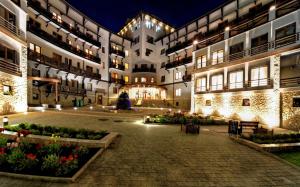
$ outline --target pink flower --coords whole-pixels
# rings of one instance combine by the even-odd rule
[[[31,153],[30,153],[26,155],[26,158],[31,160],[35,160],[36,159],[36,155]]]

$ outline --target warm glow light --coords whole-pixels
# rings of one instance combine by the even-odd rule
[[[44,108],[42,111],[41,109],[41,112],[45,112]]]
[[[269,10],[272,11],[276,9],[276,6],[274,5],[272,5]]]
[[[225,31],[229,31],[230,29],[230,27],[226,27],[225,30]]]
[[[198,40],[194,40],[193,43],[193,45],[197,45],[199,43]]]
[[[79,108],[75,107],[72,109],[76,110]]]
[[[89,110],[93,110],[93,106],[88,107],[91,109]]]
[[[28,113],[27,111],[22,114],[26,115],[28,114]]]

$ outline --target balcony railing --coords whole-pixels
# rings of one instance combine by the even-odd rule
[[[125,66],[123,64],[119,64],[111,62],[110,63],[110,68],[118,69],[124,71],[125,71]]]
[[[87,90],[85,89],[80,88],[76,87],[63,86],[59,86],[61,87],[58,87],[58,93],[67,95],[80,96],[86,96],[87,92]]]
[[[139,72],[145,72],[156,73],[156,69],[154,68],[135,68],[131,71],[134,73]]]
[[[192,62],[192,56],[188,57],[186,57],[177,61],[175,61],[167,63],[165,68],[168,69],[174,68],[179,66],[188,64]]]
[[[193,41],[194,40],[189,40],[181,43],[179,43],[174,46],[167,49],[166,52],[167,55],[179,50],[188,46],[192,45]]]
[[[265,79],[255,80],[246,81],[248,82],[238,83],[235,84],[241,84],[244,86],[240,87],[232,88],[228,86],[224,86],[224,84],[222,89],[214,90],[212,90],[211,87],[208,89],[203,90],[203,87],[195,87],[195,93],[201,93],[218,92],[229,92],[238,91],[255,90],[264,89],[268,88],[272,88],[273,84],[273,80],[269,78]]]
[[[1,60],[0,58],[0,71],[1,71],[11,74],[19,76],[23,75],[22,74],[20,70],[20,69],[19,65],[14,63],[8,62],[4,60]]]
[[[184,75],[182,78],[183,82],[190,82],[192,78],[192,76],[190,75]]]
[[[70,24],[67,23],[63,21],[60,22],[53,18],[53,14],[46,9],[41,6],[40,2],[33,0],[29,0],[28,2],[28,6],[40,13],[49,20],[53,22],[60,27],[61,27],[79,37],[92,44],[96,46],[101,47],[101,42],[98,41],[88,36],[84,33],[74,27],[71,27]]]
[[[110,77],[110,83],[120,84],[124,85],[122,84],[125,84],[125,80],[116,78]]]
[[[289,45],[294,44],[300,41],[300,33],[296,33],[291,35],[263,44],[259,45],[249,49],[236,53],[224,56],[223,59],[222,63],[213,63],[211,59],[206,62],[206,66],[205,68],[210,66],[214,66],[219,64],[228,63],[248,57],[253,56],[264,53],[270,51],[278,49]]]
[[[50,57],[31,51],[33,50],[28,50],[28,59],[53,68],[57,69],[74,74],[80,76],[82,76],[90,78],[97,80],[101,80],[101,74],[94,73],[86,71],[68,64],[62,62],[58,62],[58,61]]]
[[[28,31],[29,31],[43,39],[53,44],[70,52],[74,54],[89,60],[94,62],[99,63],[101,62],[101,59],[98,57],[88,54],[82,50],[77,49],[77,48],[70,45],[63,41],[58,39],[52,35],[44,31],[39,28],[29,25],[28,26]]]
[[[115,48],[110,48],[110,53],[113,54],[120,56],[124,58],[125,56],[125,52],[121,50],[113,49]]]
[[[23,40],[25,40],[25,33],[17,27],[8,21],[4,19],[4,18],[0,16],[0,26],[7,30],[14,35],[19,38]]]
[[[280,83],[281,87],[299,87],[300,85],[300,77],[292,77],[294,78],[289,78],[281,79]]]

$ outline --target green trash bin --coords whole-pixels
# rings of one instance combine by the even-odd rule
[[[80,100],[77,99],[76,102],[76,107],[80,107]]]
[[[80,101],[80,107],[83,107],[84,101],[82,98]]]

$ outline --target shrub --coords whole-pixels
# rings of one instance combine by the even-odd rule
[[[0,148],[6,147],[7,145],[7,141],[9,141],[5,138],[0,137]]]
[[[86,147],[82,146],[78,146],[74,148],[72,152],[73,152],[73,155],[77,155],[79,159],[80,158],[85,157],[89,154],[89,149]]]
[[[7,155],[5,154],[0,154],[0,166],[2,166],[6,164],[7,160],[6,159]]]
[[[60,166],[60,160],[58,156],[54,154],[49,154],[51,155],[47,155],[44,159],[42,163],[41,170],[45,172],[54,173],[56,175],[58,175],[57,171]]]
[[[62,164],[61,165],[58,171],[58,175],[66,175],[71,173],[75,171],[78,167],[78,160],[77,160],[73,159],[75,160],[70,160]]]
[[[83,134],[77,134],[76,137],[78,139],[85,139],[87,137]]]
[[[10,166],[12,170],[16,171],[20,171],[24,170],[25,166],[24,165],[25,155],[23,151],[19,148],[14,148],[11,153],[7,157],[7,161]]]
[[[22,141],[19,146],[20,149],[25,153],[33,152],[35,150],[34,145],[26,141]]]
[[[29,126],[30,130],[38,130],[38,126],[35,124],[30,124]]]
[[[59,144],[54,143],[50,144],[44,147],[47,149],[48,154],[55,154],[59,155],[61,151],[61,145]]]

